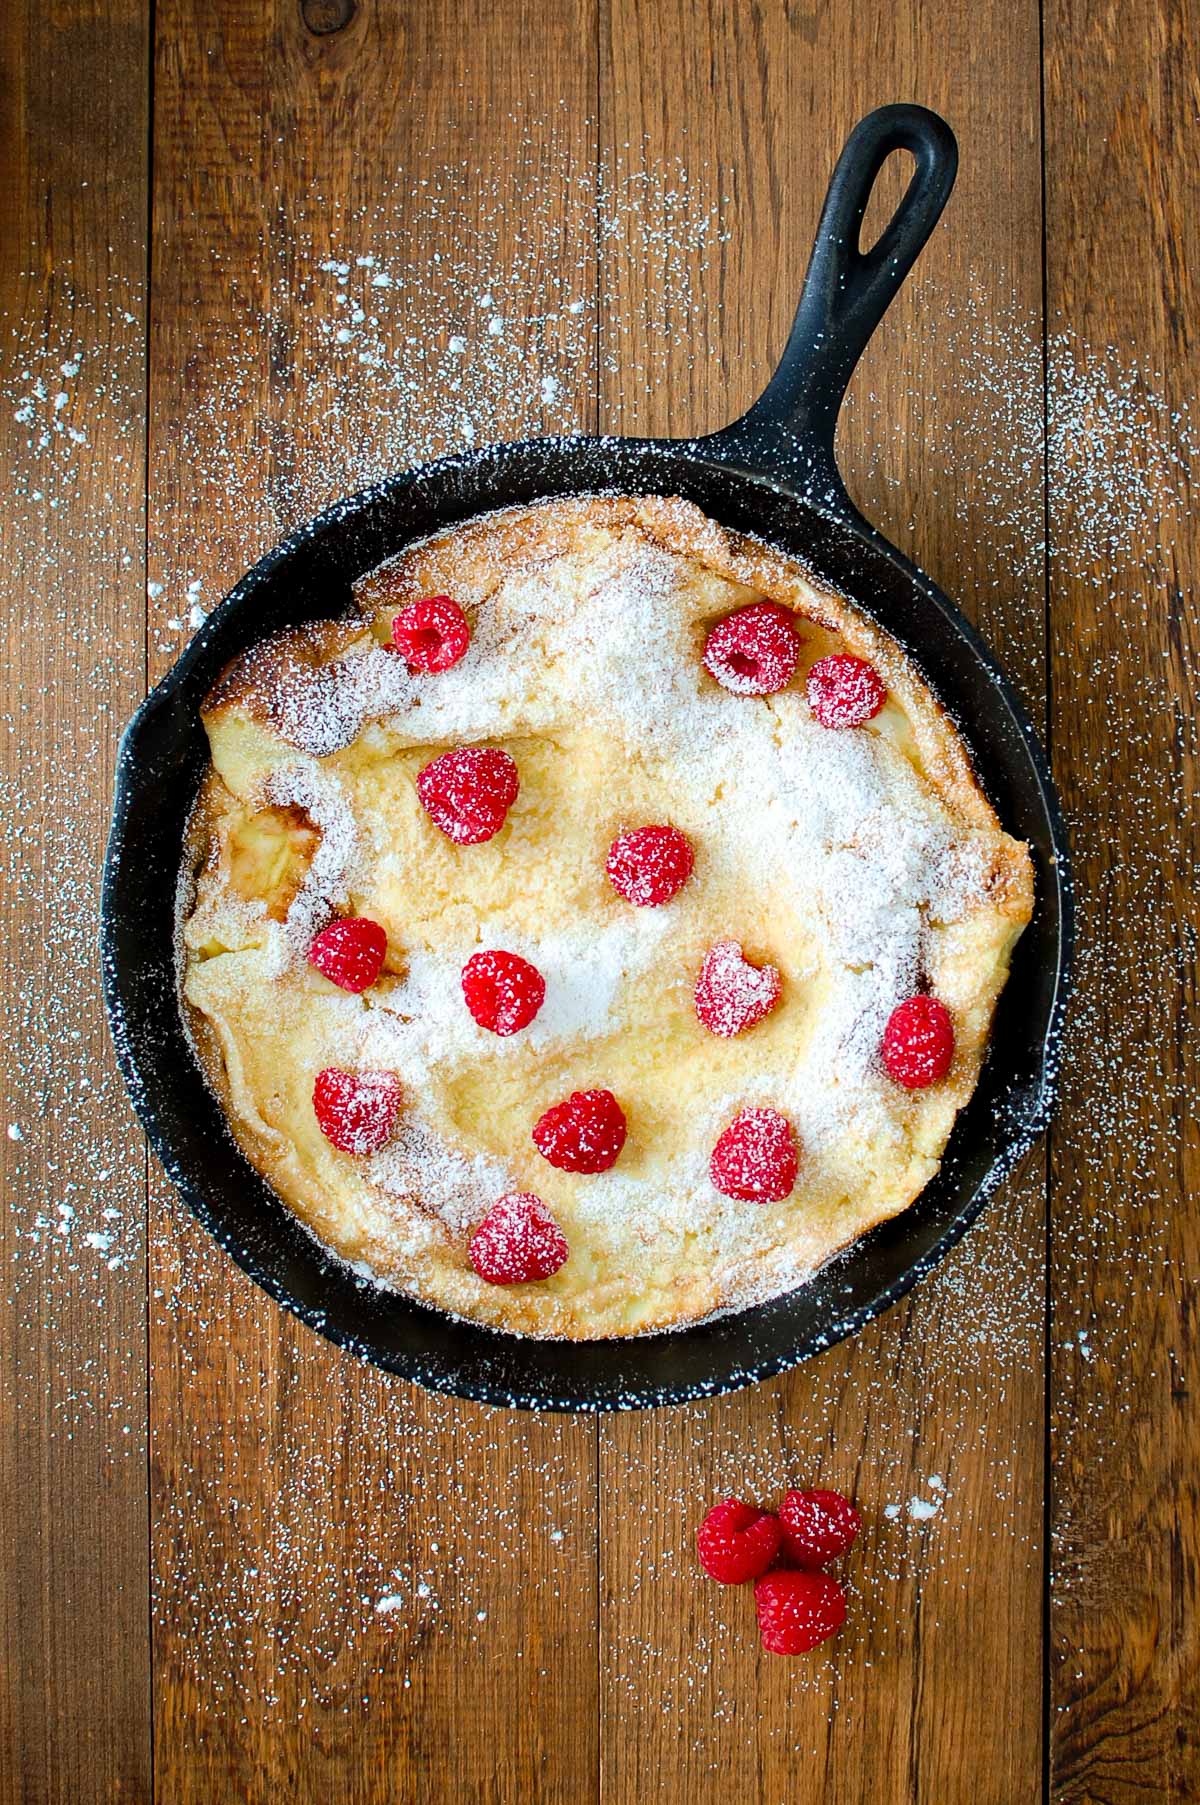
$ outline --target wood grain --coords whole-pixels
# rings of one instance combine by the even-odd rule
[[[1169,0],[1045,0],[1043,66],[1037,4],[800,6],[792,0],[518,0],[506,7],[378,0],[158,0],[154,50],[152,302],[145,298],[150,43],[144,6],[21,2],[0,17],[0,435],[6,655],[13,675],[0,718],[0,877],[2,1098],[0,1251],[0,1801],[419,1801],[880,1805],[1130,1805],[1198,1796],[1197,1294],[1195,702],[1198,658],[1188,407],[1196,396],[1195,22]],[[501,272],[516,297],[554,271],[599,303],[599,338],[560,343],[566,409],[582,426],[663,433],[711,429],[753,398],[785,337],[829,168],[856,117],[892,98],[926,100],[956,126],[964,158],[952,206],[851,387],[838,446],[863,510],[967,607],[1049,725],[1079,862],[1082,948],[1078,1000],[1052,1147],[1047,1297],[1045,1165],[1037,1154],[947,1266],[854,1342],[776,1383],[707,1405],[605,1421],[516,1417],[430,1397],[359,1366],[284,1317],[202,1235],[155,1172],[150,1270],[150,1500],[143,1461],[147,1330],[140,1239],[144,1162],[104,1035],[91,941],[118,723],[176,654],[196,595],[207,606],[272,541],[356,480],[481,431],[509,437],[556,423],[516,381],[448,401],[444,347]],[[758,1654],[749,1598],[700,1581],[689,1548],[706,1502],[808,1481],[855,1489],[866,1515],[849,1626],[830,1656],[791,1666]],[[380,332],[408,345],[384,405],[378,370],[355,385],[331,300],[342,261],[379,250],[409,283]],[[539,359],[559,326],[515,308],[506,328]],[[1051,1345],[1051,1488],[1045,1495],[1046,1334]],[[1055,1534],[1046,1646],[1043,1509]],[[887,171],[873,220],[899,192]]]
[[[0,1521],[5,1577],[0,1589],[0,1800],[93,1802],[146,1798],[149,1784],[148,1590],[145,1477],[144,1155],[110,1052],[94,955],[100,868],[110,803],[116,730],[140,696],[144,674],[144,298],[149,47],[143,6],[127,0],[104,7],[64,0],[52,8],[16,3],[0,13],[0,394],[5,684],[0,736],[0,1024],[0,1197]]]
[[[159,1183],[154,1244],[153,1360],[156,1786],[163,1801],[349,1800],[576,1801],[594,1790],[598,1725],[595,1605],[595,1429],[592,1423],[508,1415],[432,1398],[355,1363],[286,1318],[212,1248]],[[154,627],[177,615],[188,576],[216,596],[273,540],[408,442],[433,380],[335,412],[338,341],[323,330],[336,277],[319,266],[405,242],[389,262],[406,289],[391,323],[398,342],[426,334],[436,356],[494,270],[472,267],[472,246],[487,242],[506,269],[530,216],[545,222],[521,256],[555,263],[566,216],[542,205],[545,184],[593,164],[594,20],[583,5],[356,7],[343,30],[311,30],[312,8],[165,3],[158,6],[150,515],[152,568],[174,572]],[[520,395],[493,397],[493,430],[503,436],[539,428]],[[595,407],[591,366],[566,374],[585,423]],[[565,122],[557,166],[524,120]]]
[[[1196,695],[1200,648],[1196,595],[1199,562],[1188,444],[1200,370],[1196,333],[1199,187],[1191,152],[1200,57],[1195,15],[1164,3],[1100,9],[1055,0],[1046,13],[1047,258],[1052,416],[1061,422],[1051,468],[1052,672],[1056,761],[1074,832],[1081,938],[1074,1046],[1053,1138],[1053,1384],[1052,1797],[1116,1805],[1195,1798],[1200,1787],[1200,1634],[1197,1629],[1199,1419],[1195,1390],[1200,1161],[1194,1114],[1197,1083]]]
[[[1041,1798],[1042,1350],[1043,1168],[1036,1159],[939,1276],[859,1337],[785,1380],[714,1404],[605,1423],[601,1439],[604,1798],[689,1800],[1011,1802]],[[687,161],[694,213],[721,202],[729,237],[717,254],[697,240],[686,342],[668,353],[637,333],[660,273],[638,257],[611,260],[602,275],[619,354],[605,361],[602,413],[612,429],[683,433],[714,428],[754,398],[785,339],[829,171],[850,125],[873,105],[900,97],[924,100],[947,115],[963,139],[963,172],[946,220],[866,356],[840,436],[842,464],[861,505],[979,620],[1038,708],[1044,660],[1044,583],[1040,555],[1027,555],[1028,530],[1041,536],[1040,412],[1033,425],[1029,469],[1010,459],[989,468],[995,440],[968,427],[980,348],[1021,336],[1031,369],[1040,365],[1040,177],[1037,7],[834,9],[612,3],[603,41],[602,129],[607,154],[645,134],[650,154]],[[851,1569],[856,1593],[850,1624],[830,1657],[792,1665],[760,1654],[749,1599],[704,1583],[688,1554],[697,1517],[711,1499],[735,1491],[775,1501],[788,1484],[832,1484],[856,1491],[868,1525]],[[913,1523],[906,1508],[914,1496],[939,1506],[934,1520]],[[627,360],[645,374],[633,385],[621,373]]]

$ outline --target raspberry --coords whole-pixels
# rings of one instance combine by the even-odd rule
[[[315,937],[308,951],[308,961],[328,979],[346,991],[361,993],[373,984],[380,974],[387,948],[386,930],[369,918],[350,917],[334,920]]]
[[[739,1584],[757,1578],[766,1572],[778,1554],[782,1533],[778,1518],[731,1497],[713,1506],[706,1515],[697,1532],[697,1553],[700,1565],[709,1576],[723,1584]]]
[[[835,729],[857,727],[872,719],[883,707],[887,697],[887,690],[875,669],[868,662],[849,654],[833,654],[815,662],[808,673],[806,688],[807,699],[813,715],[823,727]]]
[[[649,825],[620,834],[612,843],[606,860],[606,871],[610,882],[619,895],[636,906],[659,906],[672,898],[686,882],[693,870],[694,856],[690,842],[678,829],[665,825]]]
[[[745,959],[740,944],[733,940],[720,940],[710,947],[704,958],[695,991],[695,1010],[700,1021],[711,1033],[724,1037],[732,1037],[755,1025],[771,1011],[779,1000],[781,981],[778,969],[772,966],[755,967]]]
[[[574,1092],[566,1100],[551,1107],[539,1118],[532,1131],[532,1138],[539,1152],[552,1166],[565,1171],[594,1174],[607,1170],[615,1163],[626,1140],[626,1123],[624,1115],[612,1092],[606,1089],[595,1089],[583,1092]]]
[[[798,662],[801,643],[791,612],[776,603],[762,602],[742,608],[709,630],[702,661],[716,681],[729,691],[745,695],[768,695],[783,689],[792,678]]]
[[[554,1275],[567,1260],[569,1251],[567,1241],[543,1202],[532,1193],[509,1193],[492,1205],[470,1241],[468,1252],[471,1265],[480,1278],[494,1285],[537,1281]]]
[[[470,627],[462,608],[450,596],[438,595],[412,602],[397,614],[392,623],[392,640],[394,648],[404,657],[411,671],[438,673],[449,669],[459,662],[467,650],[471,636]]]
[[[462,988],[468,1010],[478,1024],[500,1036],[514,1035],[534,1020],[545,998],[545,980],[535,966],[512,952],[497,950],[476,953],[468,959],[461,973]]]
[[[725,1195],[743,1201],[778,1202],[790,1195],[798,1172],[798,1151],[793,1129],[785,1116],[766,1106],[743,1109],[720,1136],[710,1156],[710,1175],[715,1188]]]
[[[418,773],[417,787],[420,800],[435,825],[455,843],[463,845],[483,843],[498,833],[519,790],[517,766],[507,753],[492,747],[461,747],[440,755]]]
[[[764,1575],[755,1583],[754,1596],[763,1647],[769,1652],[786,1655],[808,1652],[833,1635],[842,1627],[846,1616],[846,1594],[836,1580],[824,1573],[797,1571],[781,1571]]]
[[[943,1003],[935,997],[922,994],[908,998],[894,1009],[886,1026],[881,1047],[882,1063],[893,1080],[909,1089],[922,1089],[946,1077],[954,1056],[955,1038],[950,1014]]]
[[[805,1491],[788,1491],[780,1508],[784,1550],[789,1560],[802,1569],[814,1570],[848,1551],[861,1529],[861,1518],[855,1506],[838,1491],[817,1489]]]
[[[377,1151],[388,1141],[394,1128],[401,1101],[401,1087],[394,1073],[386,1071],[347,1071],[337,1068],[326,1068],[317,1075],[313,1093],[313,1107],[320,1130],[333,1146],[347,1153],[361,1155]]]

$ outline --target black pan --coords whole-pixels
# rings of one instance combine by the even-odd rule
[[[941,214],[957,172],[956,140],[941,118],[916,106],[890,106],[870,114],[850,135],[831,182],[794,326],[778,371],[750,412],[719,433],[692,441],[563,437],[500,445],[442,459],[352,496],[288,538],[244,576],[138,711],[120,744],[114,816],[101,898],[104,982],[118,1057],[140,1119],[167,1172],[199,1219],[256,1282],[322,1335],[380,1366],[437,1390],[505,1405],[587,1411],[652,1405],[722,1392],[783,1370],[852,1333],[904,1293],[959,1240],[997,1184],[1039,1132],[1048,1113],[1055,1040],[1063,1009],[1071,930],[1066,837],[1045,756],[1017,696],[982,641],[945,596],[856,512],[837,473],[833,448],[836,414],[855,363]],[[997,1015],[990,1055],[972,1100],[957,1122],[942,1169],[912,1209],[865,1237],[811,1283],[785,1297],[683,1331],[587,1343],[549,1342],[499,1334],[366,1284],[312,1241],[239,1152],[187,1046],[175,1001],[174,907],[184,825],[208,758],[200,702],[228,661],[267,634],[350,608],[352,581],[415,539],[485,511],[595,490],[683,495],[729,528],[756,535],[801,558],[868,608],[909,652],[972,745],[981,778],[1007,829],[1033,846],[1038,900]],[[866,202],[884,160],[901,147],[913,153],[916,169],[890,225],[868,254],[857,248]]]

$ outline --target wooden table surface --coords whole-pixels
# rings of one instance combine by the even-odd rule
[[[0,1798],[5,1801],[702,1802],[1000,1805],[1045,1798],[1119,1805],[1200,1797],[1197,1631],[1197,1310],[1195,610],[1188,418],[1197,380],[1197,14],[1177,0],[856,0],[854,5],[771,0],[13,0],[0,17],[5,650],[11,673],[0,717],[5,1103],[0,1362]],[[501,1413],[430,1396],[354,1362],[284,1316],[203,1236],[147,1155],[111,1063],[93,944],[117,730],[208,604],[281,533],[404,447],[450,440],[455,403],[445,334],[479,334],[478,291],[500,271],[521,380],[493,382],[470,428],[495,439],[561,426],[681,433],[714,427],[750,401],[783,343],[832,159],[863,111],[902,98],[941,110],[960,135],[962,172],[945,219],[855,377],[838,443],[847,480],[864,509],[977,619],[1044,725],[1075,841],[1081,941],[1074,1019],[1054,1127],[947,1265],[857,1338],[779,1381],[699,1406],[590,1420]],[[809,1662],[761,1655],[747,1598],[702,1581],[689,1550],[699,1514],[729,1489],[772,1498],[790,1482],[853,1489],[866,1518],[844,1636]],[[385,330],[408,349],[385,406],[315,409],[325,369],[371,308],[374,230],[415,258]]]

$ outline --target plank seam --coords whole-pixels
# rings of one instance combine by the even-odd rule
[[[1043,1413],[1042,1684],[1042,1805],[1050,1805],[1052,1790],[1051,1568],[1052,1482],[1051,1424],[1052,1414],[1053,1310],[1052,1275],[1053,1271],[1052,1154],[1053,1118],[1047,1125],[1043,1162],[1045,1270],[1043,1286]],[[1042,409],[1044,710],[1042,726],[1048,764],[1053,770],[1051,523],[1050,499],[1047,186],[1047,136],[1045,0],[1038,0],[1040,181]]]
[[[146,189],[144,277],[144,367],[143,580],[143,692],[149,690],[150,644],[149,596],[150,538],[149,534],[152,347],[156,34],[157,0],[147,0],[146,27]],[[145,1316],[145,1376],[144,1385],[146,1435],[145,1458],[146,1490],[146,1620],[149,1747],[148,1766],[150,1800],[157,1800],[154,1644],[152,1439],[153,1433],[151,1367],[152,1260],[151,1255],[151,1169],[148,1143],[143,1140]]]
[[[593,372],[593,432],[601,433],[602,379],[600,344],[604,290],[602,260],[601,222],[603,67],[603,38],[607,0],[595,0],[595,90],[594,159],[595,196],[592,217],[596,327],[592,340]],[[596,1694],[596,1726],[594,1795],[597,1805],[604,1805],[604,1727],[605,1723],[602,1613],[603,1491],[601,1480],[602,1438],[601,1416],[597,1412],[594,1422],[593,1467],[596,1536],[594,1569]]]

